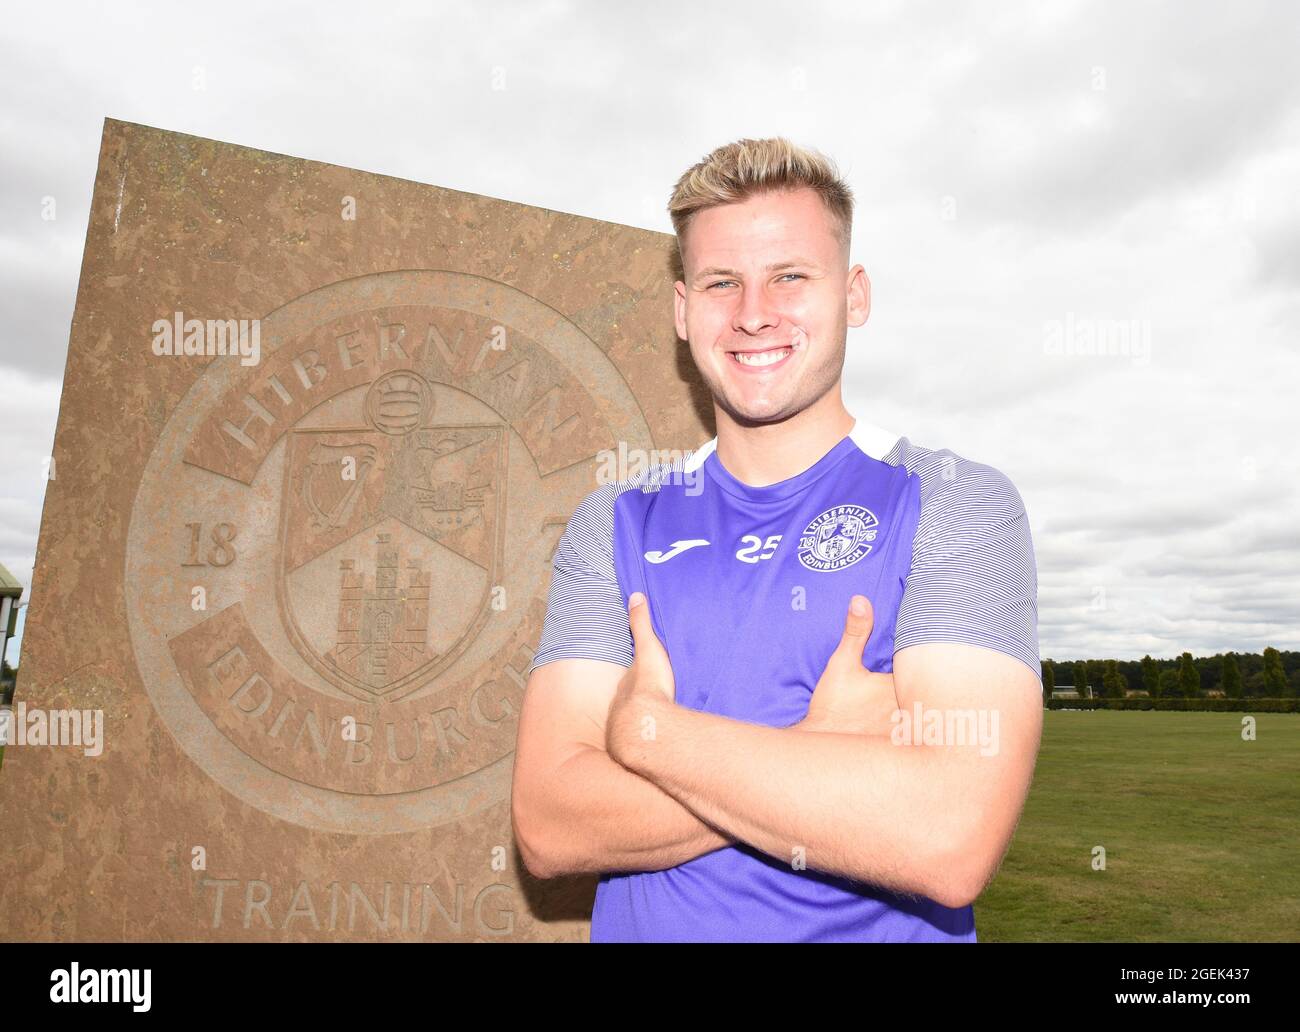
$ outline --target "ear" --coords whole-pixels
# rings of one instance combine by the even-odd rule
[[[846,286],[847,302],[847,326],[856,327],[865,324],[869,316],[871,305],[871,283],[864,269],[859,263],[850,269]]]

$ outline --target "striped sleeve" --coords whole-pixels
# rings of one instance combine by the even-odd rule
[[[918,469],[922,479],[922,507],[915,538],[912,562],[897,620],[895,652],[915,644],[938,642],[963,643],[995,649],[1020,660],[1041,677],[1037,627],[1037,575],[1028,518],[1019,492],[1003,473],[987,465],[971,462],[945,450],[930,453]]]
[[[604,485],[586,496],[575,509],[557,546],[540,642],[527,672],[556,659],[585,658],[610,661],[630,668],[633,661],[633,641],[615,570],[613,544],[614,502],[620,485]]]

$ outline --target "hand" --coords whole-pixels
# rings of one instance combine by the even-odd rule
[[[643,740],[646,733],[653,733],[653,724],[647,724],[647,718],[653,721],[656,705],[675,703],[675,681],[670,659],[653,627],[648,603],[643,593],[635,592],[629,597],[629,623],[634,643],[634,660],[621,680],[611,702],[606,724],[606,752],[612,758],[626,765],[627,751]]]
[[[816,686],[805,718],[792,727],[801,730],[876,735],[889,735],[893,725],[891,718],[898,707],[892,674],[871,672],[863,665],[862,656],[873,629],[873,610],[866,596],[856,595],[851,599],[844,633],[839,644],[830,657]]]

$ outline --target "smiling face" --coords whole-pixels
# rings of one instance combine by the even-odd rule
[[[686,229],[682,258],[686,278],[676,284],[676,321],[678,336],[689,341],[694,361],[719,407],[740,425],[775,423],[789,418],[825,399],[841,378],[848,326],[865,323],[870,304],[869,283],[860,264],[850,270],[831,215],[814,189],[802,188],[759,193],[739,203],[718,205],[697,212]]]

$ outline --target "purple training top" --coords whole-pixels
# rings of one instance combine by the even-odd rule
[[[532,665],[577,656],[630,664],[633,656],[626,606],[633,591],[646,592],[655,629],[672,662],[679,705],[753,723],[784,728],[803,718],[825,663],[840,640],[851,595],[864,593],[872,602],[875,623],[863,660],[872,671],[891,672],[896,649],[924,641],[962,641],[1014,654],[1038,673],[1034,562],[1023,505],[1009,480],[992,468],[924,448],[858,420],[852,431],[806,471],[776,484],[755,488],[736,479],[718,461],[715,437],[685,460],[594,491],[576,509],[558,549],[542,640]],[[606,872],[599,881],[591,928],[591,941],[976,941],[973,907],[951,908],[813,869],[799,870],[744,843],[719,849],[669,869],[650,872]]]

